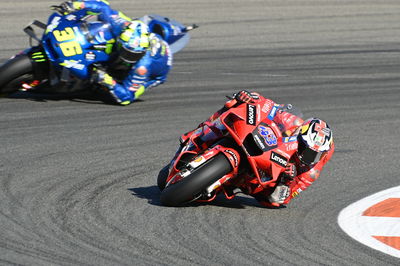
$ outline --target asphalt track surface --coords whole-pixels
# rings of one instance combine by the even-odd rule
[[[0,264],[5,265],[321,265],[398,265],[398,259],[366,247],[347,236],[339,227],[336,220],[341,209],[370,194],[399,185],[400,61],[400,5],[399,1],[303,0],[281,1],[204,0],[196,1],[179,0],[163,1],[114,1],[111,6],[133,17],[151,13],[166,15],[185,23],[198,23],[201,27],[193,32],[190,44],[177,56],[167,83],[149,92],[138,102],[127,107],[106,104],[93,97],[57,97],[20,95],[0,100]],[[317,116],[326,120],[333,128],[337,151],[318,181],[286,208],[277,210],[263,208],[252,198],[241,196],[229,201],[221,198],[211,204],[174,208],[160,206],[156,177],[159,171],[169,160],[177,147],[179,134],[191,129],[221,106],[225,96],[244,88],[255,90],[281,103],[289,102],[301,109],[306,117]],[[0,12],[0,62],[28,46],[22,28],[34,18],[45,21],[49,13],[47,7],[57,1],[14,1],[2,0]]]

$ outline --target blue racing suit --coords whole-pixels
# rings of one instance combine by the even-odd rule
[[[134,101],[148,89],[156,86],[165,82],[169,71],[172,65],[172,54],[168,45],[161,37],[153,33],[148,34],[149,45],[143,57],[133,65],[125,78],[119,83],[109,74],[99,70],[92,74],[97,77],[93,80],[101,85],[106,87],[117,102],[122,105],[126,105]],[[121,12],[111,9],[109,5],[106,1],[98,0],[79,0],[72,2],[73,10],[80,10],[86,12],[77,12],[80,16],[89,15],[97,15],[99,20],[107,23],[111,25],[111,31],[113,36],[100,36],[106,39],[108,43],[118,46],[116,41],[119,37],[131,23],[138,23],[141,27],[145,27],[149,32],[147,25],[140,21],[136,20],[132,20],[126,16]],[[113,50],[118,50],[115,46]]]

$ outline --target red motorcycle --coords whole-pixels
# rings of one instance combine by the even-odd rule
[[[182,144],[171,163],[162,169],[158,177],[158,186],[161,191],[161,204],[168,206],[176,206],[195,201],[204,201],[208,202],[214,200],[218,193],[224,193],[227,199],[231,199],[235,196],[234,189],[239,188],[243,193],[253,195],[264,190],[272,192],[291,157],[297,151],[297,137],[284,137],[279,127],[273,120],[277,112],[289,106],[278,105],[269,100],[254,104],[239,103],[234,99],[228,102],[232,107],[220,115],[220,117],[212,123],[220,123],[226,128],[224,136],[209,144],[205,149],[200,147],[205,146],[201,139],[202,130],[196,130],[186,142]]]

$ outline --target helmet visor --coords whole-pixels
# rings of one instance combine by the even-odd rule
[[[319,162],[323,153],[322,151],[320,152],[313,150],[306,145],[300,135],[299,134],[298,141],[298,156],[301,162],[307,165],[311,165]]]
[[[145,52],[146,51],[133,51],[129,49],[124,46],[122,46],[122,48],[120,52],[120,58],[124,61],[128,63],[135,63],[140,60],[143,56]]]

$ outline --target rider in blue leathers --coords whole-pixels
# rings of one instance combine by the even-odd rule
[[[100,38],[104,38],[112,48],[110,52],[112,58],[109,63],[107,69],[94,69],[92,75],[91,81],[100,85],[106,88],[117,102],[122,105],[127,105],[131,103],[139,97],[148,89],[156,86],[165,82],[169,71],[172,65],[172,54],[167,43],[161,37],[154,33],[150,33],[147,25],[141,21],[137,20],[132,20],[126,16],[121,12],[111,9],[107,1],[99,0],[76,0],[62,3],[61,6],[65,14],[72,13],[77,16],[92,15],[97,15],[99,20],[110,24],[112,29],[111,31],[113,36],[108,36],[97,32],[95,37]],[[122,73],[126,73],[123,77],[117,78]],[[82,12],[73,12],[80,10]]]

